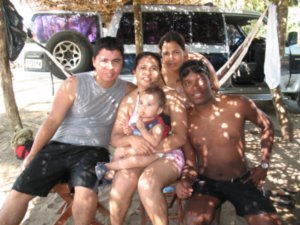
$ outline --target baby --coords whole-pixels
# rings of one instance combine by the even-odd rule
[[[164,109],[165,105],[165,95],[163,90],[158,86],[151,86],[140,94],[138,104],[137,112],[136,123],[129,126],[123,131],[127,134],[132,134],[136,135],[141,136],[155,147],[159,145],[160,141],[167,136],[171,129],[171,127],[165,123],[162,117],[162,113]],[[149,155],[133,155],[131,147],[125,147],[121,148],[116,148],[112,161],[113,162],[108,163],[98,162],[95,169],[98,180],[102,180],[109,169],[110,171],[106,176],[107,179],[112,179],[115,170],[127,169],[132,168],[141,167],[145,167],[151,163],[159,158],[163,157],[166,154],[162,152],[158,152],[154,154]]]

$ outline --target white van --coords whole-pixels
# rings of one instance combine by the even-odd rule
[[[142,16],[143,20],[143,50],[158,52],[158,42],[163,35],[170,30],[174,30],[180,32],[184,37],[186,41],[188,51],[199,52],[207,57],[217,70],[223,65],[244,40],[251,28],[260,16],[258,12],[249,11],[220,9],[216,7],[208,6],[182,5],[141,5]],[[238,94],[242,94],[256,100],[271,100],[270,92],[265,82],[264,68],[265,48],[265,37],[256,37],[253,41],[239,68],[233,76],[221,88],[220,92],[225,93]],[[122,72],[122,78],[129,80],[133,80],[131,73],[135,57],[134,24],[133,8],[132,5],[127,5],[118,9],[114,15],[111,23],[108,28],[107,35],[114,36],[122,39],[125,45],[125,66]],[[296,70],[292,71],[297,79],[287,86],[282,84],[282,92],[288,96],[299,100],[300,82],[300,74],[299,70],[300,62],[296,60]],[[293,57],[297,59],[299,56],[292,53]]]

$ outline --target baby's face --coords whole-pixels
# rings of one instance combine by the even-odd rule
[[[138,111],[139,116],[143,119],[143,118],[147,119],[146,118],[150,119],[161,113],[161,107],[159,104],[158,94],[147,94],[145,93],[140,96]]]

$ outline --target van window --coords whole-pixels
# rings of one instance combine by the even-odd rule
[[[174,30],[177,31],[183,35],[187,44],[194,43],[217,44],[225,44],[225,35],[223,21],[221,14],[205,13],[181,12],[143,12],[143,32],[144,44],[157,44],[163,35],[170,30]],[[122,39],[125,44],[134,44],[134,24],[133,22],[134,18],[133,13],[124,13],[121,19],[119,28],[117,33],[117,37]]]
[[[229,46],[233,46],[234,45],[242,38],[243,38],[243,36],[235,26],[231,24],[228,24],[227,27],[228,38],[228,42]]]
[[[123,68],[121,72],[122,75],[129,75],[129,77],[132,73],[133,68],[134,66],[136,55],[134,54],[125,54],[124,57],[124,64]]]
[[[35,37],[36,37],[38,41],[42,43],[46,43],[50,39],[52,35],[63,30],[74,30],[80,33],[86,37],[90,42],[94,42],[100,38],[99,25],[99,21],[97,15],[92,15],[70,14],[50,14],[44,13],[46,14],[37,14],[32,20],[31,28]]]
[[[161,13],[153,12],[143,12],[143,40],[144,44],[157,44],[162,36],[170,30],[175,30],[181,33],[185,36],[186,41],[188,42],[190,41],[189,34],[189,26],[186,26],[186,24],[189,20],[188,15],[178,14],[180,13],[166,12]],[[124,13],[121,19],[119,28],[117,33],[117,37],[122,39],[124,44],[134,44],[134,18],[133,13]]]
[[[225,44],[225,36],[224,25],[223,20],[221,14],[213,13],[199,13],[195,12],[197,13],[193,13],[192,20],[192,32],[193,36],[192,38],[192,42],[198,43],[211,44]]]
[[[191,27],[191,19],[189,14],[188,13],[180,12],[176,12],[174,13],[173,14],[173,20],[170,20],[174,22],[173,23],[172,30],[176,31],[182,34],[184,38],[186,43],[189,44],[191,41],[192,32]]]
[[[117,38],[123,40],[123,44],[133,44],[135,43],[134,28],[134,22],[133,24],[134,18],[133,13],[124,13],[120,21],[119,30],[118,28],[117,34]]]
[[[172,19],[170,14],[165,14],[159,13],[158,13],[147,12],[143,13],[143,25],[144,33],[143,31],[144,37],[144,44],[158,44],[158,43],[160,39],[171,27],[171,23]]]

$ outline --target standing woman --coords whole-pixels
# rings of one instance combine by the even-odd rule
[[[167,204],[162,192],[163,188],[173,182],[180,177],[184,161],[182,152],[178,149],[186,142],[187,132],[186,126],[187,122],[185,109],[176,91],[163,85],[162,87],[166,96],[166,106],[163,113],[167,121],[169,119],[171,127],[171,133],[168,137],[163,139],[156,150],[152,145],[141,137],[125,134],[124,130],[128,125],[128,121],[132,122],[134,119],[139,100],[139,93],[141,93],[147,88],[152,85],[162,84],[161,77],[161,64],[159,55],[149,52],[145,52],[137,55],[134,71],[137,81],[137,89],[124,97],[118,111],[118,115],[112,132],[111,143],[114,147],[124,147],[129,146],[133,148],[135,152],[130,152],[131,155],[138,154],[151,155],[157,150],[166,152],[168,156],[164,156],[144,168],[136,168],[118,171],[114,177],[110,197],[110,212],[111,224],[116,225],[122,225],[131,202],[134,191],[137,187],[142,202],[151,220],[153,225],[167,225],[168,221]]]
[[[197,59],[203,61],[208,68],[211,75],[212,88],[215,93],[217,93],[219,86],[217,77],[214,68],[210,62],[204,56],[199,53],[188,53],[186,50],[184,37],[179,33],[175,31],[169,31],[160,39],[159,43],[159,47],[161,55],[162,61],[162,73],[165,84],[170,87],[175,88],[180,95],[184,96],[183,90],[180,83],[179,78],[179,70],[184,61],[188,59]]]

